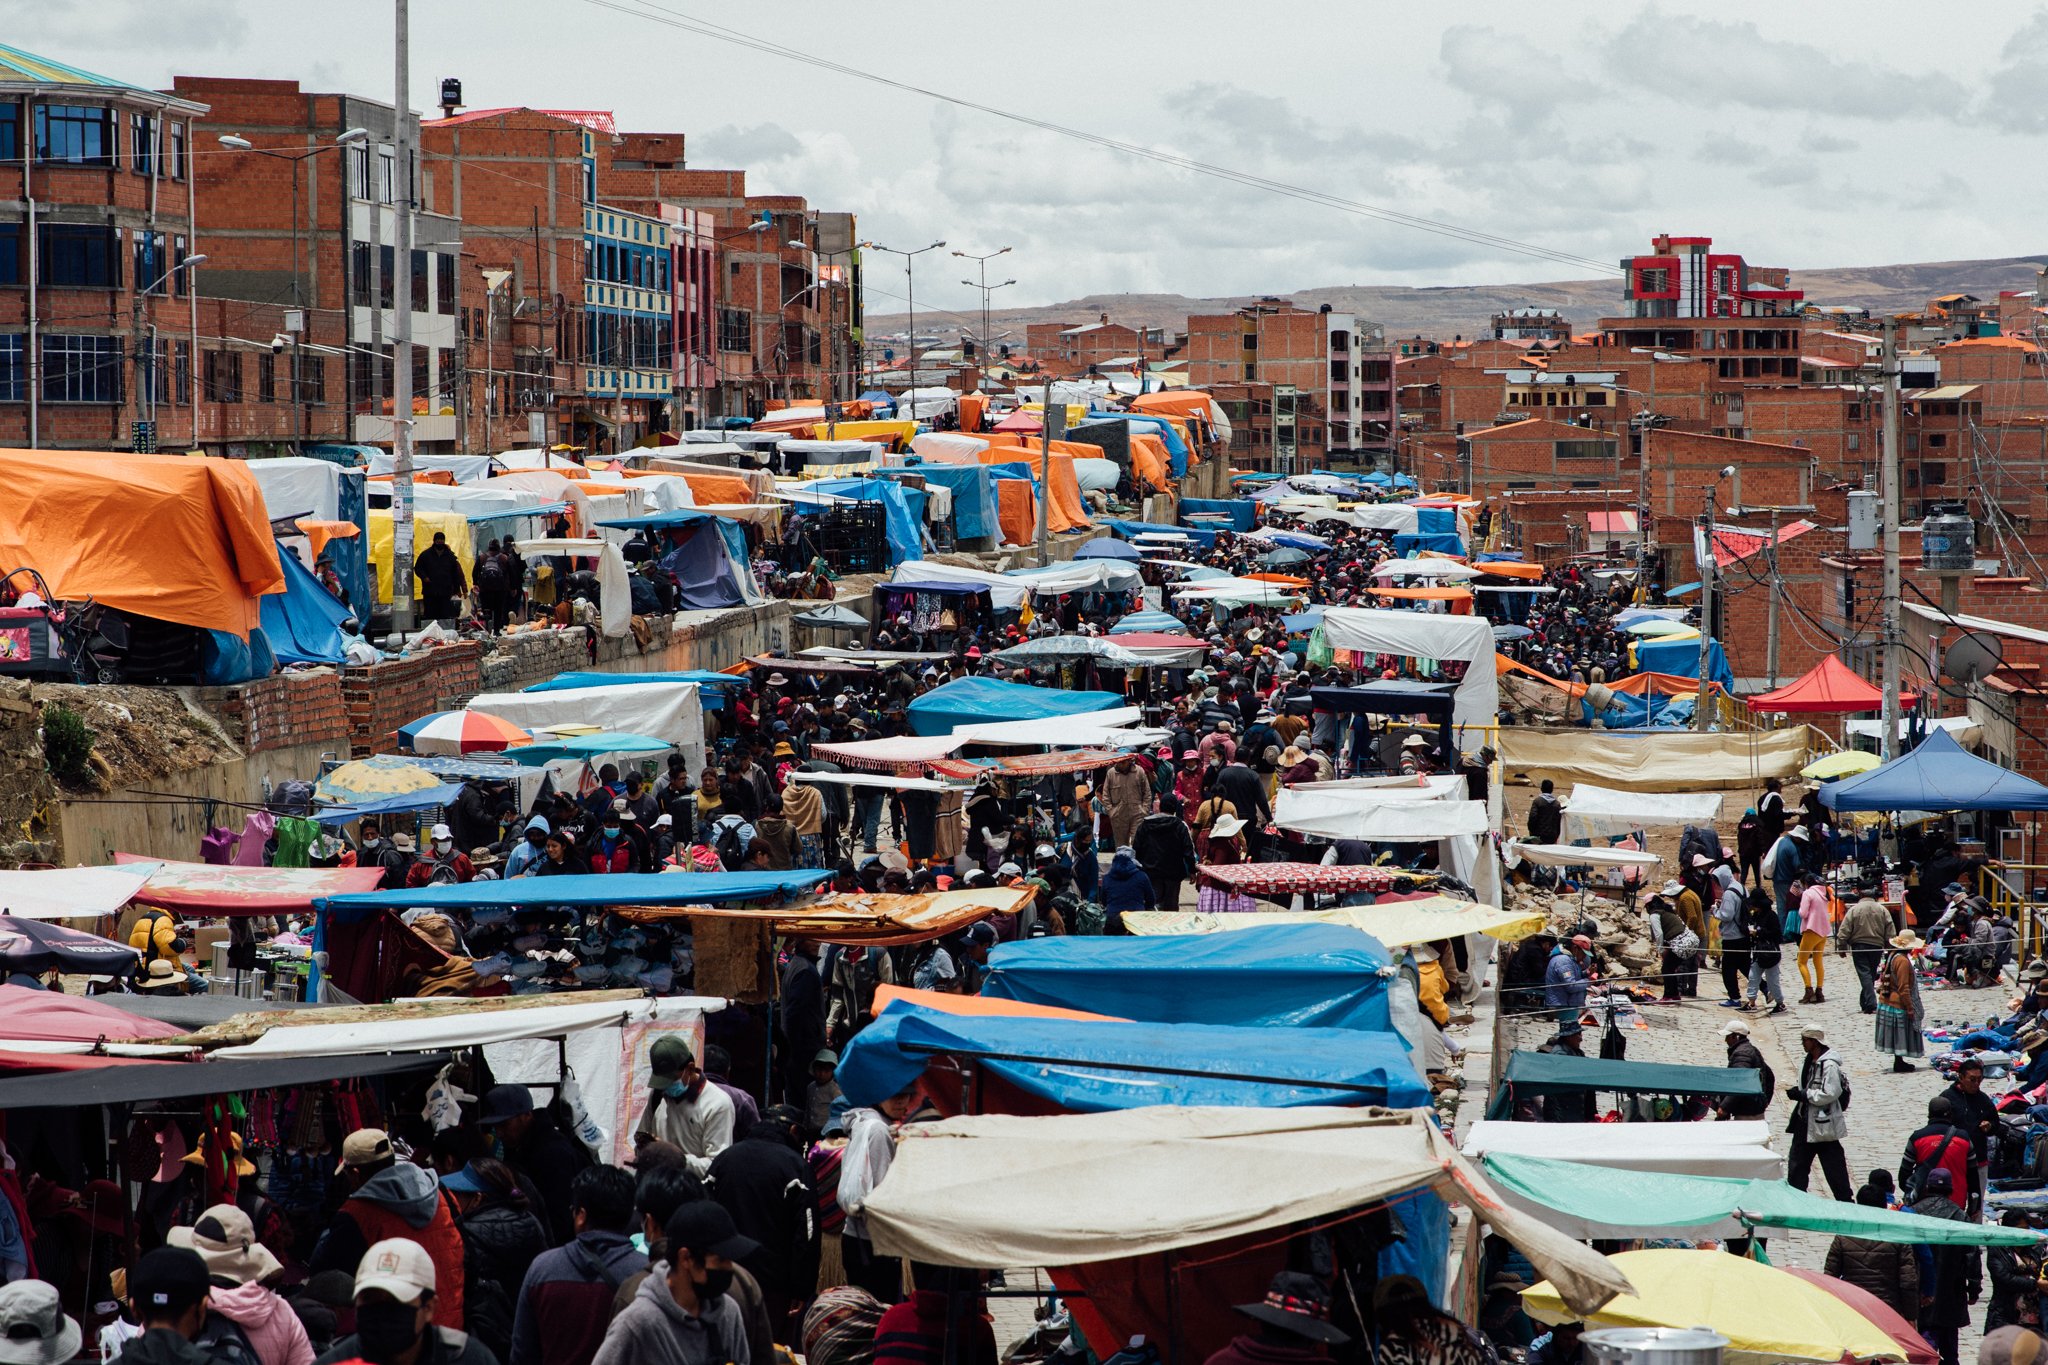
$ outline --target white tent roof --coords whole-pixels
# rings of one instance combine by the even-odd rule
[[[1070,1266],[1193,1247],[1321,1219],[1423,1187],[1474,1208],[1555,1283],[1566,1302],[1586,1313],[1629,1286],[1606,1260],[1501,1201],[1500,1193],[1440,1135],[1431,1112],[1311,1107],[1285,1110],[1157,1106],[1117,1112],[1041,1117],[982,1115],[904,1127],[890,1171],[862,1208],[878,1251],[935,1264],[971,1267]]]
[[[898,565],[891,578],[896,582],[933,582],[982,584],[990,589],[992,603],[998,610],[1019,607],[1030,594],[1054,594],[1093,590],[1130,591],[1142,586],[1142,575],[1132,564],[1109,560],[1082,560],[1051,566],[1044,570],[1000,574],[931,561],[911,560]]]
[[[1621,835],[1633,830],[1657,826],[1711,825],[1719,817],[1723,796],[1716,792],[1684,793],[1651,793],[1615,790],[1582,782],[1575,784],[1565,803],[1565,831],[1568,838]]]
[[[609,541],[596,539],[541,538],[514,542],[521,556],[551,555],[596,558],[599,578],[601,631],[607,638],[619,638],[628,633],[632,611],[629,574],[619,548]]]
[[[1450,785],[1434,791],[1415,787],[1356,788],[1314,783],[1281,788],[1274,809],[1274,822],[1283,828],[1333,839],[1362,839],[1405,842],[1484,834],[1491,828],[1485,803],[1451,798],[1453,788],[1461,796],[1466,789],[1462,779],[1451,778]]]
[[[215,1050],[212,1056],[224,1059],[274,1059],[378,1053],[434,1051],[528,1038],[555,1037],[624,1021],[635,1013],[646,1014],[654,1001],[612,1001],[527,1008],[475,1007],[433,1017],[398,1017],[387,1020],[290,1026],[288,1016],[252,1043]],[[697,997],[687,1002],[690,1007],[708,1011],[723,1008],[724,1000]],[[661,1003],[672,1009],[678,1004],[674,998]]]
[[[1608,1168],[1739,1179],[1782,1179],[1785,1159],[1767,1147],[1773,1126],[1765,1121],[1610,1124],[1582,1123],[1539,1123],[1481,1119],[1471,1126],[1461,1146],[1467,1158],[1506,1154],[1562,1160]]]
[[[1123,748],[1140,747],[1161,742],[1168,732],[1164,730],[1131,726],[1142,717],[1143,708],[1132,706],[1073,716],[1006,722],[981,723],[955,727],[952,738],[974,744],[1000,746],[1047,746],[1059,748]]]
[[[44,920],[75,917],[92,917],[116,913],[135,896],[160,863],[146,862],[112,866],[0,871],[0,912],[19,918]]]
[[[701,773],[705,763],[704,729],[700,689],[695,682],[624,683],[559,691],[486,693],[473,697],[465,708],[494,715],[530,731],[564,725],[591,725],[608,732],[645,736],[669,741],[685,753],[688,772]]]
[[[1659,855],[1646,851],[1615,848],[1601,848],[1510,842],[1502,846],[1503,859],[1512,867],[1520,860],[1543,866],[1586,866],[1649,867],[1663,862]]]
[[[1331,648],[1432,659],[1464,659],[1470,665],[1456,690],[1453,720],[1459,726],[1491,726],[1496,722],[1499,700],[1495,647],[1491,622],[1484,617],[1368,608],[1331,607],[1323,616],[1324,635]]]
[[[1448,582],[1470,580],[1479,576],[1479,571],[1468,565],[1455,560],[1431,557],[1416,559],[1396,559],[1384,561],[1373,570],[1373,577],[1380,579],[1414,578]]]

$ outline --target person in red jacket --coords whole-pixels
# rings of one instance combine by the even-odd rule
[[[460,1233],[433,1173],[415,1164],[397,1162],[387,1133],[368,1127],[349,1134],[343,1144],[339,1172],[352,1190],[315,1246],[307,1265],[309,1275],[332,1269],[354,1275],[371,1245],[396,1237],[418,1243],[433,1261],[439,1288],[433,1300],[433,1320],[436,1326],[461,1330],[464,1325],[464,1251]]]
[[[946,1346],[949,1336],[954,1340],[956,1365],[996,1365],[997,1351],[992,1329],[984,1315],[978,1272],[912,1262],[913,1295],[885,1310],[876,1328],[873,1365],[940,1365],[948,1360]]]
[[[1951,1196],[1959,1208],[1967,1207],[1968,1192],[1975,1188],[1974,1180],[1978,1164],[1969,1133],[1956,1125],[1952,1106],[1946,1096],[1938,1095],[1928,1102],[1928,1123],[1908,1136],[1898,1174],[1899,1187],[1910,1204],[1925,1192],[1925,1173],[1936,1168],[1949,1170],[1952,1179]]]
[[[639,842],[626,833],[623,823],[631,818],[631,812],[614,809],[607,813],[603,824],[589,846],[588,860],[589,870],[595,874],[632,873],[643,871]]]

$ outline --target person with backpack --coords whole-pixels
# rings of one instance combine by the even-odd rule
[[[1875,1046],[1878,1051],[1892,1055],[1894,1072],[1909,1072],[1917,1069],[1906,1058],[1924,1056],[1925,1048],[1922,1024],[1924,1014],[1913,959],[1914,951],[1924,945],[1918,935],[1909,928],[1887,940],[1892,951],[1883,964],[1878,977]]]
[[[1716,1117],[1723,1119],[1759,1119],[1765,1114],[1775,1089],[1775,1076],[1761,1052],[1751,1041],[1748,1021],[1734,1019],[1725,1024],[1722,1033],[1727,1050],[1727,1067],[1754,1069],[1760,1073],[1760,1093],[1755,1096],[1723,1095],[1716,1106]]]
[[[895,985],[897,980],[893,960],[887,951],[858,944],[833,946],[829,950],[823,973],[826,978],[826,1039],[836,1047],[840,1047],[872,1019],[874,996],[879,985]]]
[[[616,1166],[596,1165],[579,1172],[571,1186],[570,1199],[576,1237],[566,1245],[544,1253],[533,1261],[520,1287],[515,1312],[510,1365],[588,1365],[596,1355],[613,1317],[613,1300],[621,1284],[649,1266],[646,1256],[631,1244],[635,1206],[635,1182],[632,1174]]]
[[[498,542],[493,539],[474,564],[474,581],[481,611],[488,631],[494,635],[502,632],[509,620],[515,579],[511,567]]]
[[[461,1168],[440,1177],[445,1198],[450,1202],[463,1243],[467,1331],[502,1360],[510,1358],[516,1296],[532,1263],[550,1248],[548,1234],[512,1168],[488,1157],[474,1157]]]
[[[205,1262],[210,1282],[210,1315],[193,1343],[207,1351],[216,1340],[229,1339],[246,1348],[257,1365],[310,1365],[315,1355],[303,1325],[288,1304],[262,1282],[284,1271],[282,1263],[258,1240],[250,1216],[233,1203],[208,1206],[191,1226],[172,1228],[165,1239],[170,1246],[189,1248]]]
[[[415,861],[407,874],[407,887],[467,883],[475,878],[475,869],[467,855],[456,847],[450,827],[445,822],[432,826],[428,856]]]
[[[1538,794],[1531,802],[1526,819],[1526,827],[1531,841],[1546,845],[1559,843],[1561,837],[1563,808],[1554,791],[1554,782],[1547,778],[1542,780]]]
[[[538,1205],[535,1211],[552,1240],[567,1238],[571,1219],[571,1188],[575,1175],[595,1163],[590,1151],[558,1122],[551,1107],[536,1107],[529,1087],[510,1083],[490,1087],[481,1097],[475,1120],[477,1128],[494,1143],[504,1162],[531,1192]]]
[[[1927,1172],[1938,1167],[1947,1170],[1951,1176],[1951,1193],[1958,1207],[1967,1207],[1967,1192],[1975,1188],[1978,1160],[1968,1132],[1957,1126],[1953,1106],[1944,1095],[1936,1095],[1928,1104],[1928,1123],[1907,1137],[1898,1173],[1898,1185],[1908,1203],[1918,1200],[1925,1189]]]
[[[1807,1188],[1813,1163],[1818,1158],[1834,1199],[1845,1204],[1853,1199],[1843,1142],[1847,1134],[1846,1114],[1851,1103],[1851,1086],[1837,1054],[1826,1045],[1825,1030],[1817,1025],[1801,1029],[1801,1045],[1805,1055],[1798,1083],[1787,1087],[1785,1093],[1794,1105],[1786,1128],[1793,1138],[1787,1160],[1787,1184],[1802,1191]]]
[[[1182,885],[1195,872],[1197,857],[1188,828],[1181,816],[1181,807],[1178,797],[1169,792],[1159,798],[1159,809],[1141,819],[1132,838],[1131,851],[1151,883],[1157,908],[1170,910],[1179,908]]]
[[[377,890],[390,890],[404,887],[413,861],[410,836],[397,835],[388,844],[383,837],[381,826],[376,820],[366,818],[359,825],[357,866],[381,868],[382,874]],[[404,839],[403,848],[396,842]]]

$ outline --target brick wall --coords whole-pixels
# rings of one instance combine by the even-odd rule
[[[523,633],[500,637],[493,651],[481,659],[479,691],[492,693],[518,690],[562,672],[587,670],[592,667],[586,628],[572,627],[565,629]],[[665,632],[666,622],[656,618],[652,623]]]
[[[331,670],[283,674],[222,691],[217,701],[202,694],[202,699],[220,719],[247,754],[309,744],[350,747],[349,708],[344,700],[341,676]]]
[[[471,641],[437,648],[422,655],[349,672],[340,686],[346,704],[352,751],[359,756],[389,749],[396,728],[435,711],[459,708],[482,689],[482,645]]]

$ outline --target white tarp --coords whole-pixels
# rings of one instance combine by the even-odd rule
[[[546,502],[569,502],[578,525],[585,529],[593,524],[588,496],[579,481],[550,470],[533,470],[501,475],[481,482],[486,486],[523,490],[541,495]]]
[[[1136,566],[1115,561],[1099,560],[1076,561],[1026,573],[1000,574],[925,560],[911,560],[898,565],[891,577],[893,582],[936,582],[986,585],[990,590],[992,605],[998,609],[1017,609],[1032,594],[1057,594],[1091,590],[1132,591],[1142,586],[1142,576]]]
[[[473,1008],[435,1017],[400,1017],[385,1021],[361,1021],[293,1026],[287,1021],[273,1026],[254,1042],[215,1050],[211,1056],[224,1059],[275,1059],[381,1053],[435,1051],[526,1038],[552,1038],[623,1021],[638,1001],[613,1001],[513,1009]]]
[[[1143,717],[1143,707],[1131,706],[1073,716],[956,726],[951,738],[981,745],[1030,747],[1042,745],[1057,748],[1135,748],[1162,742],[1168,731],[1154,728],[1133,728],[1133,722]]]
[[[703,1055],[703,1015],[723,1009],[727,1002],[714,997],[683,996],[630,1001],[621,1020],[570,1033],[561,1049],[551,1038],[535,1038],[486,1044],[484,1051],[493,1077],[500,1083],[526,1084],[537,1091],[536,1103],[551,1099],[561,1079],[564,1060],[580,1091],[586,1112],[605,1131],[609,1149],[599,1159],[621,1165],[633,1154],[632,1129],[646,1102],[647,1050],[661,1036],[678,1036],[691,1045],[694,1055]]]
[[[491,480],[482,484],[454,486],[422,483],[414,485],[415,510],[452,513],[466,518],[509,517],[534,508],[566,502],[566,498],[551,498],[534,490],[510,486],[507,481]]]
[[[922,432],[913,436],[911,446],[912,452],[932,463],[967,465],[978,463],[978,454],[991,448],[993,443],[981,437],[960,433]]]
[[[632,477],[631,486],[641,490],[644,495],[646,510],[650,513],[696,508],[694,494],[687,480],[681,476],[670,474],[637,474]]]
[[[1109,459],[1077,457],[1073,461],[1074,470],[1080,490],[1084,494],[1093,491],[1112,491],[1121,479],[1121,470],[1115,461]]]
[[[1404,504],[1370,504],[1351,507],[1345,512],[1352,524],[1361,528],[1379,530],[1400,534],[1417,534],[1420,509]]]
[[[902,777],[891,773],[875,772],[834,773],[794,771],[787,775],[789,781],[820,785],[885,788],[892,790],[908,790],[938,792],[961,790],[957,785],[923,778]]]
[[[492,467],[490,457],[465,455],[435,455],[414,453],[413,465],[416,472],[447,472],[460,484],[476,482],[490,477]],[[368,468],[371,475],[388,475],[395,473],[395,457],[391,452],[379,449],[372,452]]]
[[[1721,813],[1722,797],[1718,792],[1652,792],[1624,791],[1582,782],[1575,784],[1565,803],[1565,839],[1611,837],[1654,826],[1712,825]]]
[[[1280,788],[1274,807],[1274,823],[1282,828],[1330,839],[1363,839],[1396,842],[1408,842],[1487,833],[1489,828],[1485,802],[1452,799],[1436,793],[1419,794],[1419,788],[1352,788],[1313,783]],[[1466,789],[1462,779],[1452,779],[1461,793]]]
[[[1471,1126],[1461,1145],[1466,1157],[1506,1154],[1570,1161],[1607,1168],[1738,1179],[1778,1180],[1784,1176],[1784,1158],[1767,1147],[1773,1127],[1768,1121],[1738,1121],[1698,1123],[1541,1123],[1481,1119]]]
[[[1577,1311],[1588,1312],[1629,1286],[1610,1262],[1501,1201],[1500,1193],[1440,1135],[1432,1112],[1309,1107],[1283,1110],[1160,1106],[1106,1113],[1039,1117],[980,1115],[904,1127],[891,1168],[862,1209],[878,1251],[934,1264],[986,1268],[1078,1265],[1193,1247],[1315,1221],[1422,1188],[1467,1205],[1523,1253]]]
[[[261,487],[269,517],[273,520],[285,518],[311,518],[330,521],[339,519],[339,491],[342,478],[362,478],[359,472],[344,469],[330,461],[306,456],[248,460],[243,464]]]
[[[1976,746],[1981,736],[1981,726],[1974,718],[1964,717],[1932,718],[1921,722],[1928,730],[1940,729],[1948,732],[1958,743],[1966,748]],[[1846,722],[1847,733],[1854,736],[1877,738],[1883,733],[1882,719],[1851,719]],[[1902,740],[1908,736],[1913,721],[1903,716],[1898,723],[1898,735]]]
[[[1455,693],[1453,723],[1462,726],[1493,726],[1500,706],[1492,622],[1483,617],[1368,608],[1331,607],[1323,616],[1324,637],[1330,647],[1371,654],[1384,653],[1423,659],[1467,661],[1469,666]],[[1482,738],[1473,736],[1470,743],[1476,747]]]
[[[1602,848],[1511,842],[1503,845],[1502,858],[1511,868],[1521,861],[1544,866],[1581,866],[1644,867],[1655,866],[1663,861],[1659,855],[1647,851],[1616,848]]]
[[[115,914],[135,896],[151,874],[160,868],[160,863],[129,863],[112,866],[0,871],[0,912],[20,918],[44,920],[94,917]]]
[[[1227,604],[1280,605],[1303,599],[1306,594],[1305,588],[1240,577],[1221,577],[1183,583],[1170,588],[1172,597],[1190,601],[1212,601]]]
[[[1429,557],[1416,559],[1398,559],[1383,561],[1373,571],[1373,577],[1380,579],[1423,579],[1441,582],[1466,581],[1479,577],[1479,571],[1464,563],[1444,558]]]
[[[955,412],[959,396],[945,387],[926,387],[907,389],[895,399],[895,414],[898,419],[924,420]]]
[[[500,467],[509,471],[523,471],[584,468],[582,461],[538,448],[528,448],[500,452],[491,458]]]
[[[599,585],[600,630],[603,636],[620,639],[630,631],[631,607],[630,577],[619,547],[606,540],[546,538],[514,542],[520,554],[530,560],[535,556],[567,556],[573,559],[595,559]]]
[[[705,765],[704,728],[698,685],[690,682],[652,682],[557,691],[480,694],[469,702],[466,708],[498,716],[528,730],[563,725],[590,725],[606,731],[643,735],[672,742],[685,754],[688,773],[700,775]]]

